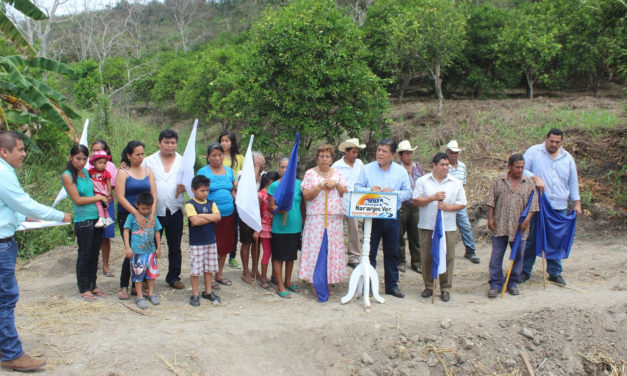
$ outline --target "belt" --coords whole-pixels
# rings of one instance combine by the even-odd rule
[[[8,237],[0,239],[0,243],[4,243],[9,242],[13,240],[13,236],[9,236],[11,237]]]

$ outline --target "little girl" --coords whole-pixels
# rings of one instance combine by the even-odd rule
[[[90,163],[93,167],[89,169],[88,173],[92,181],[94,189],[94,194],[104,196],[111,200],[111,174],[106,169],[107,161],[110,161],[110,156],[104,151],[95,151],[90,159]],[[99,218],[95,226],[97,228],[107,227],[114,222],[109,216],[108,211],[104,209],[102,202],[98,201],[96,204]]]
[[[260,188],[258,194],[260,209],[262,228],[259,236],[263,247],[262,269],[260,279],[258,282],[259,286],[267,290],[273,290],[273,288],[268,282],[266,277],[267,273],[268,265],[271,255],[271,234],[273,214],[269,207],[269,197],[267,191],[271,183],[279,179],[279,174],[275,171],[262,174],[260,181]]]

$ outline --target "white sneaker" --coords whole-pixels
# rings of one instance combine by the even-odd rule
[[[101,228],[105,226],[105,218],[101,217],[100,217],[96,223],[95,226],[95,228]]]
[[[104,227],[107,227],[114,223],[114,220],[110,218],[105,218],[104,221],[105,222]]]

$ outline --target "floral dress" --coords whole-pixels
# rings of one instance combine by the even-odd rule
[[[260,209],[262,228],[260,234],[260,238],[272,238],[271,234],[273,215],[272,211],[269,210],[269,196],[267,191],[262,190],[258,192],[258,197],[260,201]]]
[[[298,275],[300,279],[312,282],[313,275],[322,241],[325,227],[324,219],[325,205],[325,194],[323,189],[314,199],[306,202],[306,217],[302,237],[302,253]],[[343,221],[341,203],[341,197],[336,189],[328,191],[327,221],[328,245],[327,276],[329,283],[336,283],[347,278],[343,228]],[[322,182],[325,178],[319,175],[314,168],[306,172],[301,185],[301,190],[312,189]],[[341,186],[346,186],[345,181],[341,173],[334,169],[333,175],[328,178],[335,180]]]

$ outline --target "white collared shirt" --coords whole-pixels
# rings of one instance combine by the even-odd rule
[[[166,173],[160,156],[160,150],[144,159],[142,165],[150,168],[155,178],[157,193],[157,197],[156,216],[165,216],[168,208],[172,214],[183,209],[183,204],[184,194],[179,194],[177,198],[176,190],[177,188],[176,180],[182,157],[179,153],[176,153],[175,159],[168,173]]]
[[[332,167],[340,172],[344,178],[346,182],[346,186],[349,192],[354,190],[355,183],[356,183],[363,169],[363,163],[360,159],[356,159],[352,167],[345,162],[344,157],[333,163]],[[342,211],[344,215],[348,215],[348,211],[349,201],[350,194],[344,194],[342,198]]]
[[[455,204],[466,205],[467,201],[462,183],[457,179],[449,174],[440,182],[434,179],[432,172],[418,179],[413,194],[413,198],[429,196],[441,191],[445,192],[446,196],[443,202],[447,204]],[[435,222],[437,214],[437,201],[433,201],[428,204],[419,208],[419,221],[418,228],[422,229],[433,230],[435,226]],[[456,211],[442,211],[443,226],[445,231],[454,231],[457,229],[456,224]]]

